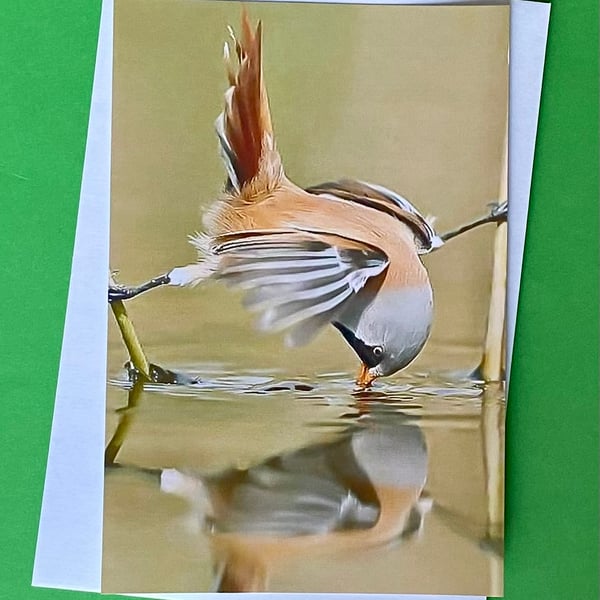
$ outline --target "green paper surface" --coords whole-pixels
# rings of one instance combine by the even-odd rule
[[[598,598],[598,5],[596,0],[555,0],[552,10],[532,193],[507,424],[507,501],[505,597],[511,600],[538,598]],[[0,355],[4,379],[1,406],[2,416],[1,522],[2,560],[0,598],[93,598],[96,594],[39,589],[30,585],[59,360],[89,110],[101,1],[4,3],[0,23],[1,113],[0,158],[0,263],[2,290],[0,297]]]

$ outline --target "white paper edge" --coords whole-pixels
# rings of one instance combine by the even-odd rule
[[[106,278],[108,269],[109,204],[110,192],[110,125],[111,121],[113,0],[103,0],[97,58],[65,326],[32,584],[36,586],[99,592],[101,586],[104,428],[106,361]],[[507,313],[508,364],[512,353],[537,124],[550,5],[524,0],[512,0],[511,5],[511,26],[509,196],[510,200],[509,233],[509,267]],[[486,600],[477,596],[368,595],[369,600],[380,598],[404,600]],[[137,594],[141,597],[183,600],[218,598],[235,595],[204,594]],[[464,4],[455,2],[401,2],[364,0],[365,4]],[[267,594],[243,594],[247,598],[303,597],[307,594]],[[311,594],[324,600],[365,597],[352,594]],[[69,424],[74,418],[78,426],[72,429]]]
[[[511,5],[509,96],[509,156],[508,165],[509,181],[508,190],[510,206],[508,220],[508,256],[506,332],[507,348],[507,384],[509,380],[513,350],[524,249],[539,111],[551,4],[524,0],[512,0]]]
[[[109,254],[110,159],[112,90],[112,46],[113,2],[105,0],[102,6],[92,97],[65,323],[47,466],[32,581],[34,586],[93,591],[100,591],[101,579],[103,499],[103,469],[106,373],[107,319],[107,285]]]

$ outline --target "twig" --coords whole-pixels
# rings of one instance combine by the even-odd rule
[[[148,381],[151,379],[150,374],[150,366],[134,328],[133,324],[128,316],[126,308],[124,304],[121,300],[113,300],[110,304],[114,316],[122,336],[124,343],[127,348],[131,362],[135,368],[144,379]],[[111,286],[116,285],[111,274],[110,279]]]

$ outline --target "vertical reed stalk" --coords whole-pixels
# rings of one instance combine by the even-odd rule
[[[506,287],[507,255],[507,223],[503,222],[497,226],[494,242],[494,254],[491,292],[486,335],[482,360],[480,369],[485,382],[500,381],[503,375],[505,344],[504,346],[505,324]],[[503,202],[507,200],[508,173],[508,130],[506,130],[498,201]]]

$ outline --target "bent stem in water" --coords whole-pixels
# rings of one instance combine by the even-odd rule
[[[124,343],[128,351],[131,362],[143,378],[148,381],[151,379],[150,372],[150,365],[135,331],[133,324],[130,319],[123,301],[119,300],[113,300],[110,304],[114,316],[120,331]],[[110,278],[110,284],[115,285],[112,275]]]

